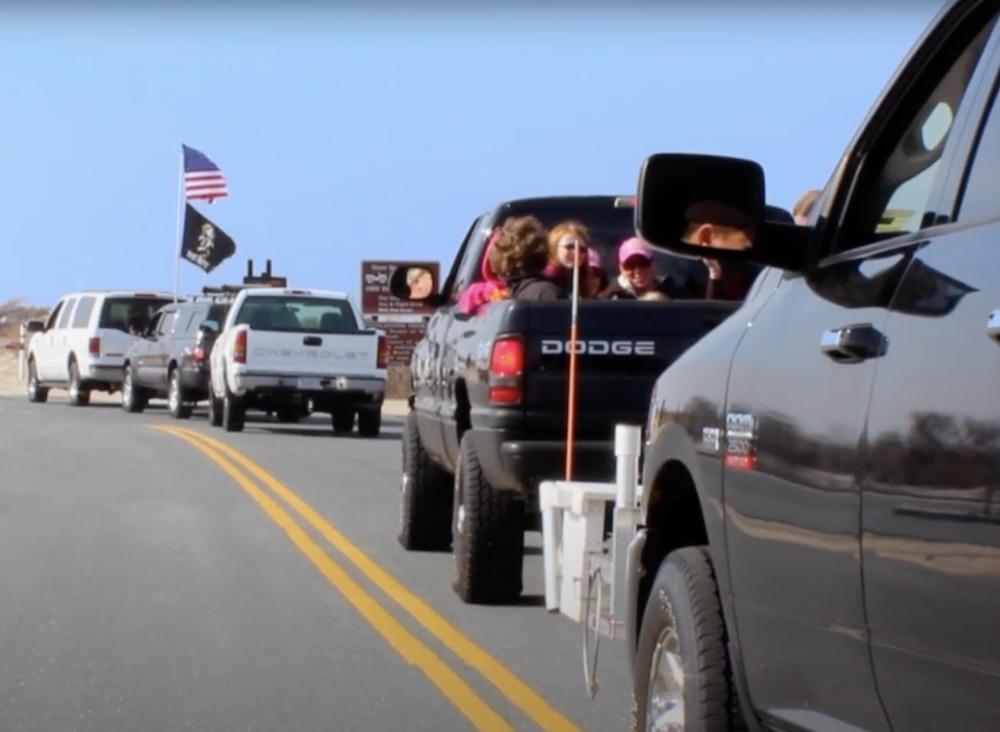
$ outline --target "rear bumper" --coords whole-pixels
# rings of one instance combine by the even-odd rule
[[[190,364],[185,364],[180,367],[180,383],[182,388],[194,396],[203,397],[207,395],[209,373],[207,367]]]
[[[277,401],[283,402],[312,399],[314,411],[326,411],[343,406],[380,406],[384,398],[386,379],[382,377],[370,377],[339,375],[310,376],[290,374],[263,374],[251,372],[245,372],[235,376],[235,391],[241,395],[245,394],[258,402]]]
[[[514,491],[524,495],[529,513],[537,513],[538,483],[548,479],[563,479],[565,474],[566,444],[564,440],[526,440],[514,430],[474,428],[467,433],[486,478],[497,489]],[[613,440],[587,440],[575,442],[573,480],[612,480],[614,473]]]
[[[124,360],[118,360],[104,359],[98,360],[94,359],[87,367],[85,371],[80,377],[89,382],[98,382],[113,385],[120,385],[123,380],[123,374]]]

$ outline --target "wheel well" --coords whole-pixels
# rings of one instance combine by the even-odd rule
[[[673,550],[687,546],[703,546],[708,544],[707,530],[696,486],[687,468],[680,461],[670,461],[663,465],[657,474],[648,498],[646,519],[647,539],[641,560],[644,572],[639,588],[637,628],[641,623],[647,598],[658,568],[667,555]]]
[[[464,433],[471,428],[471,407],[468,395],[466,384],[464,380],[457,380],[455,387],[456,408],[455,417],[459,442]]]

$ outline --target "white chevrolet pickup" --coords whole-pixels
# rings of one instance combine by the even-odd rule
[[[229,431],[242,431],[248,407],[286,414],[311,411],[331,413],[334,433],[351,433],[357,414],[359,434],[370,437],[379,435],[386,380],[387,345],[383,334],[366,328],[344,293],[314,290],[263,288],[247,288],[238,293],[222,325],[207,320],[201,328],[219,331],[210,355],[210,422]]]

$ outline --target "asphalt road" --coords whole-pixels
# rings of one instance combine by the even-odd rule
[[[396,542],[401,419],[387,418],[380,440],[335,436],[321,418],[289,426],[256,419],[239,435],[208,427],[201,409],[191,421],[172,421],[161,407],[133,416],[110,404],[71,409],[54,394],[50,404],[32,405],[21,397],[0,397],[0,723],[1,730],[296,730],[627,729],[630,682],[621,641],[601,646],[599,696],[591,702],[584,691],[579,627],[543,609],[540,536],[529,533],[523,602],[513,607],[468,607],[451,592],[451,554],[404,552]]]

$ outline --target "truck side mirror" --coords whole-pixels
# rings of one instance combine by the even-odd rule
[[[402,264],[393,271],[390,280],[390,292],[398,299],[411,302],[424,302],[429,300],[436,294],[438,285],[431,270],[423,266]]]
[[[636,228],[640,236],[654,246],[686,257],[743,260],[799,271],[805,254],[806,230],[781,217],[780,221],[770,220],[769,213],[777,210],[766,206],[764,172],[760,165],[753,161],[718,156],[683,154],[655,154],[645,161],[640,173],[636,219]]]
[[[204,320],[198,327],[199,332],[205,335],[214,335],[218,333],[219,329],[219,323],[214,320]]]
[[[27,335],[46,331],[45,330],[45,322],[36,320],[30,320],[25,325]]]

